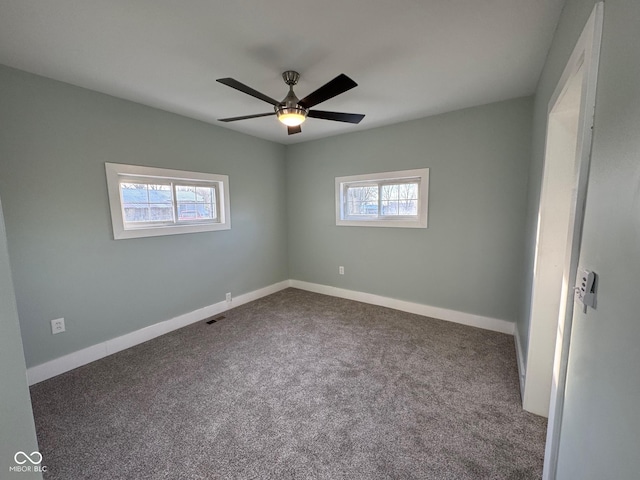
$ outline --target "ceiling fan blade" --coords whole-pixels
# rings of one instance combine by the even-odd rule
[[[218,121],[227,122],[231,122],[241,120],[256,118],[275,115],[275,112],[269,112],[271,113],[266,113],[249,115],[243,116],[226,118],[222,119],[218,119]]]
[[[337,112],[324,111],[316,110],[310,110],[308,113],[308,117],[313,118],[343,122],[347,123],[358,124],[366,116],[363,114],[357,114]]]
[[[302,132],[301,126],[297,126],[291,127],[293,126],[289,126],[287,127],[288,135],[290,135],[300,133]]]
[[[222,78],[215,80],[218,82],[240,91],[247,94],[271,104],[275,106],[281,103],[274,99],[257,91],[246,85],[232,78]]]
[[[316,90],[297,103],[304,108],[310,108],[318,104],[345,92],[357,86],[357,83],[344,74],[341,74],[335,78]]]

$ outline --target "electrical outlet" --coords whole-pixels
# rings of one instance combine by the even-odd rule
[[[64,318],[61,318],[57,319],[51,320],[51,326],[52,334],[56,334],[61,333],[66,331],[65,328]]]
[[[230,292],[228,293],[226,293],[226,302],[230,302],[232,301],[232,297]]]
[[[339,266],[339,273],[340,275],[344,275],[344,266]]]

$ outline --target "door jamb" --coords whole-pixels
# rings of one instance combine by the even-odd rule
[[[563,275],[563,285],[555,350],[546,447],[544,463],[543,480],[552,480],[556,479],[563,409],[564,403],[571,332],[573,319],[573,286],[578,268],[586,199],[594,120],[597,80],[603,24],[604,2],[597,2],[572,53],[549,103],[547,119],[568,85],[569,81],[582,65],[584,72],[578,128],[578,142],[576,152],[577,189],[572,193],[572,205],[570,215],[570,229],[567,242]]]

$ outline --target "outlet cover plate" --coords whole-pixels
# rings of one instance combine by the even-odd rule
[[[65,328],[64,318],[61,318],[57,319],[51,320],[51,326],[52,334],[56,334],[61,333],[66,331]]]

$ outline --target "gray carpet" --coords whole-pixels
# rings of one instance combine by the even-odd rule
[[[506,335],[290,288],[225,313],[226,319],[213,324],[197,323],[31,387],[40,450],[49,469],[46,479],[456,479],[536,479],[541,477],[546,420],[521,410],[513,337]]]

